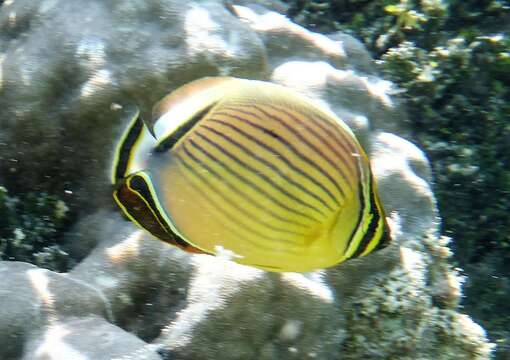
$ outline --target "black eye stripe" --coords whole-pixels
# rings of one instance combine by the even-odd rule
[[[140,137],[143,130],[144,125],[140,115],[138,111],[137,111],[120,142],[120,145],[116,153],[116,157],[114,161],[114,166],[113,179],[112,181],[116,182],[124,178],[128,174],[126,174],[129,162],[133,155],[132,153],[135,146]]]

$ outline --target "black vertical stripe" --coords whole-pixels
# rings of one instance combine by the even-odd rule
[[[381,215],[375,201],[375,196],[371,185],[372,179],[372,175],[370,174],[371,179],[369,183],[370,188],[369,190],[370,196],[369,203],[369,207],[370,211],[368,216],[371,216],[370,222],[366,232],[363,237],[354,253],[350,258],[359,257],[366,249],[371,242],[374,241],[380,242],[381,238],[375,240],[374,236],[378,226],[381,224],[384,226],[384,223],[381,222]]]
[[[389,230],[389,229],[385,221],[384,220],[383,229],[383,233],[378,243],[374,249],[374,251],[382,249],[386,247],[390,244],[391,240],[391,236]]]
[[[360,205],[360,207],[356,221],[356,223],[350,235],[346,245],[345,249],[346,253],[348,251],[355,236],[360,227],[362,222],[365,209],[365,202],[363,192],[363,188],[361,182],[361,178],[358,183],[358,197]],[[349,257],[352,258],[353,256]]]
[[[117,181],[124,178],[126,175],[128,165],[131,158],[133,156],[132,151],[136,143],[141,135],[144,126],[143,122],[139,113],[138,114],[135,120],[130,124],[128,129],[126,130],[127,134],[123,141],[120,145],[116,158],[117,160],[114,169],[114,179]]]
[[[173,232],[159,211],[152,196],[145,179],[141,175],[133,174],[127,180],[127,184],[130,190],[146,201],[147,205],[144,204],[141,200],[135,206],[126,206],[125,210],[135,219],[148,231],[156,237],[184,249],[190,246],[188,242]],[[154,215],[152,220],[150,214]],[[149,209],[144,209],[146,205]],[[128,200],[133,201],[134,199]]]

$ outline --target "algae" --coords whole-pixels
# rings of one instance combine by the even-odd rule
[[[62,272],[68,270],[70,263],[69,255],[63,249],[58,239],[67,220],[67,207],[63,201],[54,196],[44,193],[37,194],[31,193],[18,197],[11,196],[5,188],[0,185],[0,260],[24,261],[35,264],[41,267]]]
[[[507,119],[510,114],[510,38],[510,1],[475,1],[407,0],[393,1],[333,0],[329,1],[286,1],[290,6],[289,14],[296,22],[323,32],[344,31],[360,38],[377,60],[381,72],[398,86],[407,104],[413,137],[426,152],[431,160],[435,177],[435,191],[443,221],[443,233],[453,237],[455,259],[468,275],[464,303],[465,309],[486,327],[498,346],[497,358],[507,358],[510,353],[510,317],[500,317],[501,312],[510,313],[506,300],[510,294],[510,220],[509,214],[510,176],[510,126]]]

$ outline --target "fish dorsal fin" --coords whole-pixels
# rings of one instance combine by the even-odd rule
[[[206,77],[192,82],[183,86],[172,92],[157,103],[153,109],[151,121],[147,125],[155,137],[160,140],[173,132],[198,113],[223,97],[225,91],[230,83],[238,79],[230,77]]]

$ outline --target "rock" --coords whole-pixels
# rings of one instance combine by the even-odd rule
[[[176,358],[189,359],[205,358],[254,359],[287,359],[326,358],[337,351],[341,344],[344,336],[342,315],[338,311],[332,290],[325,282],[325,273],[304,274],[288,273],[282,275],[271,273],[240,265],[224,259],[201,255],[193,258],[195,276],[190,283],[186,306],[156,340],[170,348]]]
[[[116,228],[124,227],[131,230],[131,234],[127,236],[120,235],[110,238],[103,237],[102,243],[84,260],[70,272],[69,276],[89,284],[100,291],[112,307],[112,315],[118,325],[135,333],[143,339],[152,339],[157,336],[162,328],[175,318],[177,312],[181,310],[185,303],[188,290],[187,284],[192,276],[190,260],[190,256],[159,241],[136,229],[133,224],[127,222],[117,214],[108,215],[116,222]]]
[[[22,351],[27,335],[62,318],[71,317],[84,317],[92,315],[101,316],[111,321],[112,317],[110,305],[106,302],[102,293],[88,284],[62,274],[55,273],[26,263],[1,261],[0,266],[0,275],[3,279],[0,283],[0,336],[0,357],[8,359],[18,358]]]
[[[137,104],[145,116],[150,116],[152,105],[173,89],[196,78],[214,75],[230,75],[244,77],[263,77],[265,72],[266,52],[258,36],[226,9],[220,1],[189,2],[148,0],[108,3],[98,0],[88,2],[85,16],[82,2],[50,0],[35,2],[21,0],[9,2],[2,6],[0,14],[0,106],[2,113],[0,120],[0,179],[10,191],[47,190],[62,196],[67,190],[67,202],[74,204],[73,208],[94,207],[109,200],[107,189],[109,163],[115,146],[111,139],[117,138],[123,127],[122,120],[132,105]]]
[[[0,358],[55,358],[57,349],[67,356],[87,358],[150,359],[158,355],[166,359],[362,359],[366,358],[417,359],[489,359],[493,345],[488,342],[483,329],[459,312],[462,277],[450,266],[447,239],[439,237],[439,222],[427,158],[416,146],[401,137],[405,112],[391,96],[392,84],[377,77],[364,50],[347,35],[336,34],[331,37],[311,33],[263,6],[274,2],[256,1],[224,7],[220,1],[190,2],[127,0],[113,4],[95,1],[85,8],[78,1],[48,0],[38,3],[16,0],[0,9],[0,58],[4,65],[0,83],[0,107],[6,109],[0,141],[14,145],[1,150],[1,180],[15,182],[27,178],[18,188],[36,186],[71,190],[79,195],[76,204],[89,204],[89,216],[81,216],[65,237],[70,252],[81,261],[68,274],[58,274],[26,264],[2,262],[6,280],[0,286],[1,303],[8,305],[0,310]],[[391,223],[393,242],[387,249],[333,268],[304,274],[270,273],[233,263],[225,256],[190,255],[154,239],[106,205],[108,164],[120,126],[134,101],[147,114],[152,103],[168,91],[194,78],[220,74],[272,80],[312,97],[346,120],[369,152],[378,188]],[[44,178],[58,167],[58,177]]]
[[[157,346],[147,344],[135,336],[113,325],[102,318],[92,316],[79,319],[72,319],[62,322],[57,322],[45,328],[43,332],[32,337],[26,345],[24,360],[51,360],[74,359],[106,360],[117,359],[156,360],[162,359],[157,352]]]

